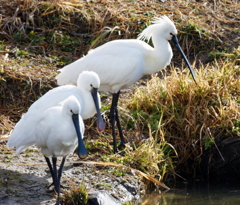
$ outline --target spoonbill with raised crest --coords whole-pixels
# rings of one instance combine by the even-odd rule
[[[114,148],[114,152],[117,152],[116,136],[115,131],[115,120],[116,120],[121,140],[121,145],[125,145],[125,142],[118,115],[117,107],[120,90],[127,88],[140,79],[144,75],[154,73],[163,69],[170,64],[173,55],[171,47],[168,41],[172,40],[184,59],[188,67],[195,82],[196,83],[195,74],[188,61],[179,44],[176,36],[177,34],[177,30],[173,22],[166,16],[163,16],[159,18],[155,18],[152,25],[149,26],[140,33],[138,39],[130,39],[114,40],[107,43],[94,49],[89,51],[87,55],[59,70],[61,72],[56,77],[57,81],[59,85],[70,84],[76,84],[77,80],[76,76],[82,71],[87,70],[96,72],[99,76],[101,83],[99,91],[105,91],[113,93],[112,103],[110,111]],[[152,39],[153,47],[144,42],[144,40],[148,40]]]

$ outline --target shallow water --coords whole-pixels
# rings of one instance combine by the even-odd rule
[[[153,192],[144,198],[141,205],[240,205],[240,181],[239,184],[233,185],[218,185],[220,184],[210,185],[206,186],[197,184],[193,185],[194,186],[183,185],[177,188],[173,188],[165,193],[160,194]]]

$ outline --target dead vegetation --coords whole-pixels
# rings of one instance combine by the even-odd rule
[[[206,42],[211,47],[210,52],[219,49],[223,49],[234,46],[239,40],[239,5],[237,1],[182,1],[169,1],[161,2],[152,0],[138,1],[123,0],[121,1],[108,0],[102,1],[65,1],[61,0],[51,1],[34,1],[30,0],[24,1],[16,0],[11,2],[3,0],[1,7],[2,14],[0,28],[1,30],[0,35],[11,42],[19,41],[27,45],[29,50],[32,47],[38,47],[43,52],[56,51],[69,51],[78,58],[82,53],[86,53],[89,48],[97,45],[91,45],[92,40],[98,36],[103,31],[104,27],[117,28],[107,39],[100,40],[99,43],[103,43],[110,40],[118,38],[134,38],[148,25],[154,16],[167,15],[172,18],[179,29],[181,44],[188,56],[196,57],[200,51],[210,51],[206,46]]]
[[[154,77],[148,82],[146,86],[139,87],[132,98],[124,102],[130,111],[134,121],[137,121],[138,127],[142,127],[142,132],[148,134],[146,131],[151,127],[154,139],[159,141],[160,144],[168,142],[173,145],[177,155],[177,164],[176,171],[182,173],[189,174],[196,177],[196,170],[201,161],[201,157],[205,151],[217,147],[215,141],[221,137],[227,138],[229,137],[240,136],[240,129],[239,125],[240,113],[240,89],[239,66],[235,64],[238,61],[228,62],[224,61],[224,63],[216,63],[210,66],[208,65],[200,67],[197,73],[198,79],[198,86],[186,75],[182,75],[174,70],[171,76],[165,76],[165,80],[162,80],[158,77]]]
[[[178,160],[177,165],[181,165],[183,169],[188,168],[190,174],[195,169],[196,163],[189,167],[189,163],[195,162],[207,146],[211,146],[215,138],[228,133],[234,126],[237,133],[239,125],[239,99],[239,51],[234,51],[238,46],[240,38],[240,6],[237,0],[196,1],[172,1],[168,0],[164,2],[152,0],[138,1],[131,0],[69,1],[58,0],[52,1],[13,0],[13,1],[2,0],[0,8],[0,56],[0,135],[8,134],[22,114],[36,100],[47,91],[56,85],[54,77],[58,68],[79,58],[89,50],[113,39],[134,38],[150,23],[153,17],[167,14],[175,23],[179,32],[178,38],[185,53],[198,70],[199,88],[194,85],[178,70],[173,65],[177,65],[181,68],[180,56],[175,52],[172,64],[173,69],[167,74],[163,74],[164,81],[158,82],[158,78],[153,78],[144,89],[133,96],[133,102],[122,105],[131,110],[130,115],[138,120],[137,124],[128,119],[125,127],[130,130],[137,128],[148,137],[150,132],[158,141],[172,143],[178,154]],[[149,125],[144,123],[143,119],[153,123]],[[166,173],[166,167],[162,167],[162,173]],[[88,121],[87,126],[92,126],[92,121]],[[158,171],[159,167],[155,167],[154,174]],[[229,56],[233,54],[233,60]]]

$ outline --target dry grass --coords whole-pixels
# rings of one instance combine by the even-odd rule
[[[86,189],[84,184],[83,183],[80,185],[75,187],[70,189],[70,190],[64,191],[63,195],[61,199],[61,203],[65,204],[66,205],[84,205],[88,204],[88,200],[89,198],[88,193]]]
[[[13,56],[15,57],[10,56],[2,61],[0,75],[0,114],[0,135],[6,134],[13,129],[14,125],[19,119],[22,113],[26,112],[29,106],[48,90],[56,86],[56,84],[53,79],[54,68],[50,70],[49,67],[54,66],[54,60],[50,58],[46,58],[37,56],[32,56],[31,59],[25,57]]]
[[[142,128],[142,132],[146,133],[150,125],[154,138],[163,142],[167,142],[173,145],[178,154],[178,160],[177,165],[180,165],[182,172],[194,174],[195,167],[200,161],[204,150],[209,148],[214,145],[215,140],[223,136],[240,136],[239,128],[240,112],[240,98],[239,57],[239,50],[236,50],[237,54],[235,60],[231,61],[226,60],[222,62],[216,62],[211,65],[202,65],[197,72],[198,80],[198,86],[187,76],[173,68],[171,76],[165,76],[164,80],[155,76],[148,82],[147,86],[137,88],[133,98],[124,103],[132,112],[135,119]]]
[[[61,0],[51,1],[34,1],[30,0],[24,1],[4,1],[2,3],[2,9],[4,9],[0,26],[2,36],[11,41],[15,40],[14,34],[21,34],[22,40],[31,47],[33,40],[30,34],[30,30],[36,32],[36,37],[41,41],[36,44],[45,51],[52,51],[53,48],[63,50],[63,42],[59,41],[63,35],[70,37],[76,37],[75,47],[71,52],[79,57],[90,48],[89,43],[102,32],[104,27],[119,27],[114,34],[98,43],[103,43],[110,40],[118,38],[135,38],[144,27],[151,21],[154,16],[167,15],[173,19],[179,30],[180,34],[180,41],[188,56],[194,56],[199,55],[199,51],[206,50],[206,43],[212,47],[211,51],[217,49],[223,49],[228,47],[239,41],[239,11],[240,7],[237,0],[233,1],[226,0],[224,1],[168,1],[164,2],[151,0],[139,1],[122,0],[116,1],[111,0],[89,1],[65,1]],[[55,44],[51,43],[55,38]]]
[[[162,178],[166,172],[166,168],[168,161],[164,155],[163,149],[163,145],[153,140],[149,140],[145,141],[142,141],[141,145],[135,146],[129,146],[128,144],[124,150],[124,155],[119,154],[110,156],[108,155],[104,156],[105,161],[113,161],[119,164],[124,164],[122,165],[128,166],[141,171],[145,173],[150,176]]]

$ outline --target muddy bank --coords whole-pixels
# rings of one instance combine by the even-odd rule
[[[1,178],[0,185],[0,204],[9,204],[13,205],[28,204],[54,204],[56,200],[53,193],[47,193],[47,188],[50,184],[52,179],[44,158],[36,148],[24,152],[17,156],[15,156],[11,153],[7,153],[6,144],[0,144],[1,149],[0,174]],[[145,194],[146,188],[140,176],[138,176],[132,169],[125,170],[121,177],[118,172],[112,167],[108,166],[102,166],[84,163],[85,164],[79,163],[76,155],[72,155],[67,158],[63,171],[62,184],[70,188],[80,186],[83,182],[91,198],[97,195],[101,196],[109,197],[118,204],[131,201],[135,204],[141,204],[141,197]],[[59,158],[58,164],[60,164],[60,160]]]

